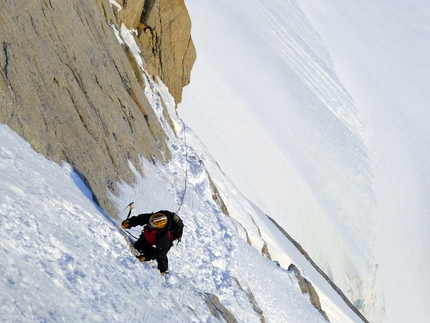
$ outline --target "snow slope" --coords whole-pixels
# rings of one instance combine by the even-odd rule
[[[428,125],[430,34],[428,26],[430,7],[429,1],[320,1],[266,0],[203,1],[185,0],[193,23],[192,35],[198,54],[190,85],[186,88],[179,109],[181,115],[207,146],[222,168],[244,194],[292,235],[350,298],[371,322],[429,322],[430,276],[426,273],[430,262],[430,227],[428,190],[430,181],[428,164],[430,129]]]
[[[127,211],[116,221],[111,220],[91,201],[91,194],[68,164],[58,165],[33,151],[30,146],[8,127],[0,123],[0,258],[0,320],[10,322],[122,322],[127,321],[150,322],[305,322],[327,322],[301,291],[294,273],[286,269],[292,261],[311,282],[317,290],[324,310],[332,323],[362,322],[267,217],[241,194],[219,168],[204,146],[191,130],[185,126],[175,113],[175,105],[165,86],[148,80],[146,94],[168,135],[172,158],[167,164],[142,160],[142,172],[135,170],[136,184],[119,183],[121,195],[111,197],[120,211],[131,201],[135,202],[135,214],[163,209],[178,210],[186,225],[183,241],[169,252],[170,268],[164,279],[159,273],[154,262],[140,264],[129,249],[129,238],[118,226]],[[216,184],[230,214],[224,214],[213,198],[215,192],[212,183]],[[130,31],[123,29],[116,35],[135,51],[137,46],[133,42]],[[266,246],[273,261],[261,254],[262,246]],[[139,235],[139,229],[131,229],[132,234]]]
[[[294,274],[286,270],[292,261],[317,290],[324,310],[332,322],[362,322],[264,214],[269,214],[301,243],[319,265],[338,282],[372,322],[379,322],[384,314],[386,322],[427,322],[430,314],[426,304],[429,297],[429,278],[426,272],[429,261],[428,232],[428,200],[423,192],[428,188],[426,104],[427,98],[427,12],[421,3],[410,2],[392,11],[381,3],[370,6],[364,1],[357,7],[348,1],[324,3],[285,1],[202,1],[186,0],[194,24],[193,37],[199,54],[191,84],[186,90],[178,112],[198,134],[206,145],[175,115],[174,104],[163,85],[148,81],[147,95],[169,135],[172,158],[168,165],[142,160],[143,175],[136,169],[136,185],[121,184],[121,196],[111,197],[121,211],[130,201],[135,201],[136,213],[178,208],[187,225],[183,241],[170,252],[170,271],[163,279],[157,271],[155,263],[141,264],[132,256],[123,231],[110,219],[93,204],[88,191],[69,165],[59,166],[37,154],[9,128],[0,124],[0,257],[0,320],[15,322],[106,322],[138,321],[143,322],[218,322],[234,318],[242,322],[304,322],[326,322],[301,292]],[[138,55],[131,33],[124,28],[114,33]],[[228,217],[214,199],[213,182],[229,211]],[[391,23],[383,28],[378,23],[380,16]],[[363,21],[375,26],[364,33]],[[271,260],[261,255],[266,246]],[[159,95],[164,99],[168,112],[164,111]],[[398,47],[406,38],[408,46]],[[168,114],[175,126],[171,130]],[[397,42],[381,41],[394,38]]]
[[[216,164],[189,129],[186,136],[202,151],[197,152],[191,147],[185,148],[178,139],[172,140],[171,145],[174,158],[169,164],[153,164],[142,160],[144,177],[136,172],[137,182],[133,187],[122,183],[122,196],[112,198],[121,207],[135,200],[136,212],[146,212],[168,207],[176,209],[184,194],[184,159],[188,158],[190,164],[186,194],[180,212],[186,225],[183,241],[170,252],[170,271],[164,278],[157,272],[155,263],[140,263],[130,252],[126,238],[115,222],[109,219],[91,200],[91,194],[68,164],[60,166],[33,151],[30,146],[5,125],[0,125],[0,206],[0,225],[2,233],[0,239],[1,271],[0,320],[10,322],[122,322],[127,321],[150,322],[218,322],[233,316],[238,322],[260,322],[261,316],[268,322],[326,322],[300,291],[294,275],[263,256],[246,242],[244,228],[235,220],[222,213],[212,199],[212,193],[206,170],[200,160],[216,170]],[[327,294],[320,293],[332,322],[360,322],[321,281],[319,287],[327,290]],[[214,175],[231,195],[227,197],[232,210],[243,216],[258,212],[230,184],[218,169]],[[266,220],[262,230],[271,247],[276,245],[273,256],[281,256],[287,265],[290,261],[285,254],[285,238]],[[254,224],[254,232],[249,231],[249,239],[257,246],[262,240]],[[241,211],[244,205],[248,206],[247,212]],[[133,228],[132,234],[140,234]],[[293,253],[292,258],[301,258]],[[236,211],[233,204],[239,204]]]
[[[191,85],[185,88],[184,99],[179,108],[180,113],[202,139],[226,173],[244,194],[292,235],[367,317],[380,319],[383,314],[383,298],[374,256],[377,218],[375,210],[377,205],[370,162],[363,136],[364,131],[354,101],[338,78],[327,48],[295,1],[189,1],[187,3],[193,23],[192,35],[199,55],[193,70]]]
[[[353,96],[369,134],[367,143],[375,178],[374,183],[378,198],[379,227],[377,237],[377,257],[383,277],[387,312],[386,322],[428,322],[430,318],[428,303],[430,296],[430,276],[428,272],[430,261],[430,216],[430,205],[428,196],[430,177],[428,158],[430,154],[429,106],[430,70],[430,3],[426,1],[385,1],[356,3],[351,1],[320,3],[309,1],[302,2],[304,9],[330,49],[340,78]],[[407,296],[400,300],[398,295]]]

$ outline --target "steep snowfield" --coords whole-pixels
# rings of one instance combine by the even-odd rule
[[[33,151],[30,146],[5,125],[0,124],[0,225],[2,233],[0,240],[0,287],[0,320],[10,322],[122,322],[127,321],[150,322],[218,322],[233,316],[238,322],[260,322],[262,317],[268,322],[326,322],[301,292],[294,275],[263,256],[255,248],[261,248],[265,238],[272,256],[286,267],[294,258],[304,272],[315,277],[315,286],[319,292],[324,309],[333,322],[360,322],[306,262],[300,254],[267,219],[264,214],[253,206],[238,192],[217,166],[204,147],[189,129],[185,131],[179,120],[173,116],[179,138],[170,140],[173,158],[168,164],[151,163],[142,159],[143,177],[136,171],[137,183],[132,186],[121,183],[121,195],[112,199],[122,208],[131,201],[135,201],[136,213],[168,208],[176,210],[183,199],[180,213],[186,225],[182,242],[170,250],[170,272],[163,278],[158,271],[155,263],[140,263],[131,253],[124,232],[92,202],[90,193],[68,164],[60,166]],[[222,213],[214,201],[208,171],[220,187],[230,211],[236,217],[244,219],[244,226],[237,220]],[[152,94],[151,101],[161,110],[160,98]],[[161,122],[169,129],[163,113],[159,109]],[[185,137],[189,142],[189,147],[184,146]],[[132,233],[138,236],[139,230],[133,229]],[[247,237],[255,249],[247,244]],[[171,97],[170,111],[174,109]]]
[[[159,273],[154,262],[140,264],[129,249],[129,237],[117,226],[127,213],[116,221],[111,220],[91,201],[91,194],[68,164],[60,166],[33,151],[29,145],[5,125],[0,124],[0,258],[0,320],[8,322],[219,322],[225,321],[254,322],[327,322],[311,304],[307,295],[302,294],[294,273],[286,270],[292,261],[312,283],[319,295],[323,309],[333,323],[362,322],[358,318],[292,244],[265,215],[242,195],[220,169],[205,147],[189,128],[176,116],[173,100],[165,86],[148,80],[146,94],[168,135],[172,158],[167,164],[142,160],[142,172],[135,170],[136,184],[119,183],[121,195],[111,197],[120,211],[131,201],[135,202],[135,214],[163,209],[178,210],[186,225],[183,241],[169,252],[170,268],[164,279]],[[130,32],[123,29],[116,35],[138,54]],[[229,210],[229,215],[224,214],[213,198],[217,194],[212,183],[217,183],[218,193]],[[261,254],[262,247],[266,247],[272,261]],[[131,229],[131,234],[138,235],[140,229]]]
[[[184,99],[178,111],[207,146],[226,173],[246,196],[290,233],[365,315],[372,321],[380,321],[383,314],[383,298],[375,256],[375,244],[377,224],[377,204],[370,161],[364,139],[364,130],[353,99],[338,77],[326,46],[295,1],[268,0],[263,2],[254,0],[220,1],[202,1],[187,0],[193,26],[192,33],[198,56],[192,75],[191,85],[185,88]]]
[[[372,322],[429,322],[430,276],[427,272],[430,262],[430,208],[428,194],[430,179],[429,152],[430,52],[430,3],[425,1],[324,1],[266,0],[205,1],[185,0],[193,23],[192,35],[198,54],[190,86],[185,89],[184,99],[179,108],[181,115],[207,146],[221,167],[245,195],[286,229],[345,292]]]
[[[0,124],[0,274],[0,320],[11,322],[125,322],[215,322],[228,320],[230,313],[240,322],[261,322],[262,315],[267,322],[326,322],[300,291],[293,273],[286,270],[292,261],[317,290],[324,310],[332,322],[362,322],[263,213],[268,214],[298,240],[372,322],[410,322],[427,322],[429,318],[430,279],[427,271],[430,261],[428,199],[425,193],[429,187],[427,111],[429,79],[428,5],[418,1],[391,4],[329,0],[323,3],[267,0],[203,1],[186,0],[193,23],[193,39],[199,52],[191,83],[186,89],[179,113],[206,145],[175,115],[174,105],[164,86],[148,81],[147,95],[169,136],[173,159],[167,164],[142,162],[143,175],[136,170],[136,184],[131,186],[121,183],[121,196],[111,198],[120,210],[134,200],[135,213],[177,208],[187,224],[183,241],[170,251],[170,273],[162,279],[154,263],[141,264],[131,255],[124,232],[110,219],[93,204],[88,191],[69,165],[59,166],[37,154],[9,128]],[[115,34],[138,55],[131,32],[123,28]],[[226,216],[215,201],[214,182],[230,214]],[[266,246],[272,261],[260,254]],[[163,110],[160,94],[168,111]]]
[[[329,48],[339,75],[353,97],[367,129],[367,144],[374,174],[374,183],[378,201],[379,224],[376,244],[377,258],[384,283],[386,306],[386,322],[430,322],[430,276],[428,272],[430,262],[430,204],[428,196],[430,177],[429,157],[430,153],[430,112],[429,108],[430,96],[430,28],[430,1],[377,1],[331,1],[327,2],[302,1],[303,8]]]

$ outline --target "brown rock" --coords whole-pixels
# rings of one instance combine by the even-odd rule
[[[295,275],[299,284],[301,291],[303,294],[307,294],[311,303],[320,313],[328,322],[329,320],[327,315],[322,309],[319,297],[315,289],[312,285],[306,278],[302,276],[300,270],[293,264],[291,264],[288,269],[288,271],[293,272]]]
[[[182,101],[182,90],[190,81],[190,75],[192,67],[196,59],[196,51],[191,38],[191,21],[187,9],[183,0],[126,0],[126,6],[123,6],[123,0],[116,0],[122,8],[113,7],[116,19],[116,25],[119,27],[123,24],[129,29],[137,30],[138,36],[136,41],[140,48],[145,64],[144,68],[154,78],[158,76],[169,89],[177,104]],[[111,17],[105,17],[109,20]]]
[[[91,188],[97,202],[112,216],[116,216],[116,210],[107,197],[108,190],[116,194],[116,182],[122,179],[131,183],[135,178],[128,165],[128,159],[139,169],[139,155],[149,158],[153,156],[158,159],[169,158],[169,152],[164,142],[166,137],[132,70],[130,62],[107,21],[115,17],[108,0],[88,1],[71,0],[64,2],[49,0],[42,1],[5,0],[0,13],[0,122],[7,124],[30,143],[35,150],[59,163],[63,160],[71,164]]]
[[[140,23],[142,13],[144,5],[146,1],[144,0],[127,0],[124,5],[123,0],[117,1],[121,4],[122,8],[119,15],[121,22],[125,24],[128,29],[136,29]]]
[[[190,81],[190,75],[192,67],[196,59],[196,53],[194,45],[191,38],[191,21],[183,0],[146,0],[138,27],[139,43],[144,59],[147,64],[144,68],[153,76],[159,76],[167,86],[170,92],[175,99],[176,105],[182,101],[182,90]]]

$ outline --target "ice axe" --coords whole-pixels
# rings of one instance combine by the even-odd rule
[[[125,211],[128,207],[129,208],[129,212],[127,216],[126,220],[128,220],[131,214],[133,207],[134,202],[132,202],[128,204],[124,209]]]
[[[125,221],[127,221],[129,218],[131,214],[133,207],[134,202],[129,203],[126,207],[125,207],[123,211],[125,211],[128,207],[129,209],[129,211],[127,217]],[[132,237],[136,239],[139,239],[133,235],[126,229],[123,230]]]

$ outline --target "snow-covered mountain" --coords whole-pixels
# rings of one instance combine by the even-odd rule
[[[172,160],[166,164],[142,160],[143,177],[134,169],[137,179],[136,185],[120,184],[121,196],[111,198],[119,209],[134,201],[136,213],[168,208],[179,211],[186,225],[183,240],[169,252],[170,270],[163,279],[153,263],[141,263],[130,253],[127,236],[116,223],[99,209],[92,200],[90,192],[68,164],[58,165],[32,150],[30,146],[7,126],[0,124],[0,169],[1,259],[0,320],[10,322],[122,322],[126,321],[151,322],[326,322],[326,318],[310,303],[308,295],[302,294],[295,271],[285,269],[293,262],[311,282],[318,294],[323,310],[331,322],[362,322],[291,243],[262,212],[245,198],[219,168],[204,146],[189,128],[176,116],[173,100],[164,86],[151,83],[147,95],[170,138],[168,144],[172,153]],[[223,213],[220,206],[214,199],[214,182],[230,215]],[[161,98],[167,103],[169,119],[161,105]],[[267,253],[264,257],[260,251],[265,245]],[[138,235],[140,230],[132,229],[131,234]]]
[[[164,82],[149,77],[145,55],[157,60],[149,46],[144,54],[141,47],[154,39],[154,30],[144,24],[134,31],[110,22],[132,17],[134,7],[142,9],[144,1],[98,1],[93,5],[78,0],[68,3],[73,9],[56,2],[30,4],[39,11],[23,15],[19,5],[13,5],[13,14],[0,17],[12,22],[19,17],[29,45],[41,47],[33,32],[45,41],[43,48],[66,35],[71,43],[76,36],[61,24],[61,15],[84,28],[88,37],[98,40],[92,51],[85,37],[69,52],[55,51],[55,66],[67,66],[64,79],[57,77],[48,60],[35,67],[47,73],[38,79],[31,68],[38,58],[27,51],[19,52],[14,39],[3,41],[0,75],[5,82],[0,99],[14,107],[14,103],[30,104],[30,100],[19,100],[19,91],[50,83],[54,74],[54,87],[40,95],[41,111],[50,137],[46,108],[56,111],[55,95],[76,110],[97,150],[127,139],[113,133],[108,143],[92,131],[90,119],[85,120],[87,103],[100,115],[118,113],[117,117],[135,137],[138,124],[147,135],[139,143],[159,150],[153,159],[142,156],[137,166],[134,149],[127,169],[136,179],[136,184],[112,183],[103,165],[98,165],[102,181],[110,182],[109,202],[117,208],[120,217],[115,221],[97,206],[80,173],[65,162],[61,166],[39,154],[6,125],[0,123],[0,273],[0,320],[7,322],[256,322],[427,322],[429,318],[430,277],[425,273],[430,261],[428,203],[425,193],[429,182],[428,151],[428,104],[429,5],[418,1],[380,2],[329,1],[324,3],[271,0],[200,1],[186,0],[193,25],[192,34],[198,58],[178,109]],[[134,200],[134,214],[165,209],[178,210],[186,225],[183,240],[169,252],[170,271],[162,278],[154,263],[141,263],[130,253],[130,238],[118,225],[128,212],[123,207]],[[18,61],[27,56],[30,79],[19,81]],[[106,52],[98,61],[85,54],[69,61],[69,54],[87,47],[86,54]],[[103,152],[113,166],[123,160],[120,149]],[[55,23],[45,36],[39,28],[48,14]],[[346,295],[366,318],[361,317],[342,295]],[[79,71],[87,60],[96,70]],[[22,128],[26,109],[21,110],[17,119]],[[86,90],[89,85],[100,95],[98,99]],[[109,100],[122,103],[109,111]],[[40,137],[35,142],[50,148]],[[70,141],[63,136],[59,147]],[[1,108],[9,118],[9,106]],[[109,121],[101,131],[109,132]],[[62,97],[55,86],[68,95]],[[98,176],[92,171],[90,182]],[[139,228],[130,231],[138,236]]]
[[[426,195],[430,182],[428,162],[430,133],[428,125],[430,36],[428,26],[430,7],[428,2],[418,1],[323,1],[203,1],[186,0],[193,24],[192,36],[199,53],[190,84],[186,89],[179,113],[205,143],[222,168],[244,194],[296,238],[315,260],[371,322],[425,322],[429,320],[430,277],[426,270],[430,262],[430,248],[428,242],[430,232],[429,201]]]

